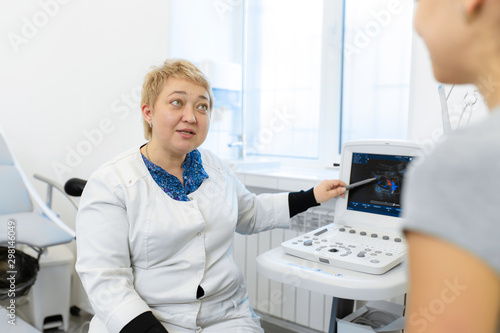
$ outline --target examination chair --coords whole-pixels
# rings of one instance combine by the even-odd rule
[[[76,273],[74,280],[73,278],[72,294],[77,302],[72,305],[70,309],[70,313],[75,316],[81,316],[81,309],[88,314],[94,315],[95,314],[91,306],[90,302],[79,277]],[[67,180],[64,186],[64,190],[67,195],[74,197],[80,197],[87,182],[88,181],[77,178],[72,178]]]
[[[47,184],[47,202],[43,201],[25,175],[9,147],[2,129],[0,127],[0,272],[0,300],[5,307],[30,291],[28,304],[29,320],[31,324],[40,330],[62,326],[66,330],[68,326],[69,295],[64,294],[66,284],[70,289],[71,283],[71,269],[73,262],[73,255],[65,246],[61,247],[56,246],[71,242],[75,237],[75,232],[64,223],[51,209],[52,193],[53,187],[60,191],[77,207],[75,200],[67,195],[61,187],[51,180],[38,175],[33,176]],[[62,310],[63,314],[49,312],[65,303],[67,298],[68,308]],[[46,294],[52,290],[56,290],[51,295]],[[61,270],[62,264],[66,266]]]

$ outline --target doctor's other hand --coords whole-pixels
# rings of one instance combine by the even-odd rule
[[[346,191],[345,186],[348,186],[343,181],[339,180],[324,180],[318,184],[313,190],[315,198],[317,203],[322,203],[327,201],[338,196],[345,197],[345,193]]]

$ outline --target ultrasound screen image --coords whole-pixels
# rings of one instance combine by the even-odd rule
[[[406,167],[413,160],[413,156],[401,156],[353,153],[350,180],[350,184],[369,178],[377,178],[373,182],[351,189],[349,192],[347,209],[356,211],[386,215],[399,217],[402,211],[400,197],[401,192],[403,185],[403,178]]]

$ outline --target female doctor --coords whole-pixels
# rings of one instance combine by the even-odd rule
[[[198,148],[206,140],[214,100],[209,82],[199,69],[186,60],[167,60],[164,64],[148,73],[143,85],[141,106],[146,137],[150,141],[141,147],[133,148],[111,160],[91,175],[82,195],[76,223],[77,239],[77,260],[76,267],[95,313],[90,325],[90,332],[239,332],[263,332],[258,318],[250,307],[243,276],[232,255],[233,233],[251,234],[285,225],[294,215],[344,193],[344,183],[338,180],[325,180],[309,191],[255,195],[249,192],[225,163],[212,153]]]

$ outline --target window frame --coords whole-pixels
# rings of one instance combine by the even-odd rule
[[[290,165],[308,167],[327,167],[340,160],[340,152],[342,97],[343,67],[344,19],[344,0],[340,1],[323,0],[323,11],[321,65],[322,71],[321,80],[319,123],[318,158],[308,158],[259,155],[248,157],[246,152],[247,146],[252,145],[248,140],[248,115],[245,105],[245,86],[248,68],[246,54],[247,31],[252,28],[248,26],[247,13],[247,5],[249,0],[244,0],[243,25],[243,91],[242,98],[244,126],[243,137],[245,144],[244,153],[245,159],[262,159],[279,161],[284,165]],[[332,132],[329,128],[338,128]]]
[[[340,160],[340,152],[342,143],[343,119],[344,95],[345,63],[345,25],[347,0],[322,0],[323,9],[322,13],[321,62],[321,76],[319,84],[319,105],[317,157],[290,157],[263,155],[249,155],[246,151],[251,151],[256,135],[262,128],[253,125],[253,133],[249,131],[251,116],[245,100],[247,96],[247,90],[246,83],[249,73],[246,45],[248,31],[254,27],[249,27],[247,7],[253,0],[219,0],[211,5],[204,2],[204,13],[196,17],[201,19],[205,14],[214,21],[213,27],[207,30],[194,30],[189,32],[188,38],[193,39],[192,48],[185,47],[178,51],[173,51],[174,45],[171,37],[169,43],[169,54],[187,58],[196,63],[205,59],[209,60],[222,58],[223,63],[241,64],[241,120],[241,136],[235,136],[234,142],[228,143],[234,149],[242,149],[243,160],[249,161],[258,160],[271,160],[280,163],[284,166],[317,167],[328,168]],[[224,39],[213,41],[206,39],[207,33],[223,33]],[[201,44],[206,47],[201,52],[194,48],[198,35],[205,36]],[[229,43],[226,39],[229,35],[237,43]],[[216,135],[211,148],[216,149],[213,144],[221,139]],[[221,75],[217,73],[216,78],[220,79]],[[225,140],[216,144],[225,144]],[[184,12],[189,8],[182,8]],[[172,26],[169,33],[173,33]]]

